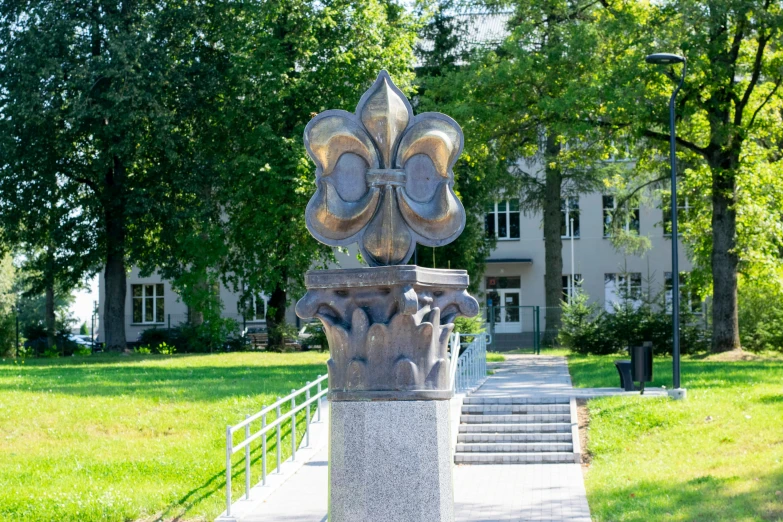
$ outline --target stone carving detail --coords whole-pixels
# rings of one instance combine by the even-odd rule
[[[328,363],[331,400],[390,399],[404,400],[446,399],[452,396],[450,384],[448,341],[454,326],[453,320],[459,315],[474,316],[478,313],[478,302],[466,292],[468,277],[466,271],[426,269],[413,266],[392,267],[346,270],[310,271],[307,276],[308,293],[297,303],[296,312],[302,318],[317,318],[322,321],[328,339],[331,357]],[[347,281],[355,282],[349,288]]]
[[[458,123],[441,113],[424,113],[414,116],[410,103],[394,84],[386,71],[381,71],[373,86],[363,95],[354,114],[340,110],[327,110],[314,117],[305,128],[304,140],[308,153],[316,164],[316,191],[306,208],[306,225],[316,239],[331,246],[344,246],[358,241],[364,259],[372,266],[402,264],[412,256],[416,243],[430,246],[441,246],[454,240],[465,227],[465,210],[453,191],[454,180],[452,168],[463,148],[463,135]]]

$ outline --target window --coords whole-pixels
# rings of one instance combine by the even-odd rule
[[[159,283],[157,284],[137,284],[131,285],[133,323],[162,323],[165,321],[164,316],[164,285]]]
[[[521,288],[521,277],[486,277],[486,289],[503,289],[510,288],[517,289]]]
[[[609,312],[613,312],[616,305],[623,301],[627,301],[636,308],[641,305],[642,287],[642,282],[641,273],[605,273],[605,310]]]
[[[561,237],[563,238],[580,237],[580,222],[579,199],[576,197],[568,197],[566,198],[561,198],[561,212],[563,220],[561,226]],[[571,230],[571,221],[573,218],[573,230]]]
[[[603,234],[605,238],[611,237],[613,226],[614,213],[616,209],[616,197],[609,195],[603,195]],[[640,226],[639,207],[638,199],[634,198],[635,199],[626,203],[629,207],[625,219],[625,223],[623,227],[626,232],[634,232],[639,235]]]
[[[703,313],[702,304],[702,299],[693,285],[689,285],[689,278],[690,274],[686,272],[681,272],[679,276],[680,310],[686,309],[695,314],[700,315]],[[672,276],[671,272],[664,272],[665,286],[665,305],[667,314],[672,312],[672,299],[673,293]]]
[[[570,303],[572,299],[576,294],[577,291],[581,288],[582,284],[582,276],[579,274],[573,274],[573,281],[571,274],[562,276],[563,292],[563,301]]]
[[[266,319],[267,297],[261,294],[256,294],[245,298],[240,303],[240,311],[242,311],[243,316],[246,321],[265,321]]]
[[[518,199],[508,199],[510,200],[501,201],[487,205],[487,210],[485,226],[487,235],[499,239],[520,239],[520,211]]]
[[[687,197],[678,197],[678,207],[677,211],[678,227],[678,233],[680,232],[679,225],[688,221],[692,210]],[[671,215],[670,196],[665,198],[666,203],[663,209],[663,232],[665,236],[671,236],[672,230]]]

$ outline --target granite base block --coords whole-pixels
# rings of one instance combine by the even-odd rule
[[[422,401],[334,402],[330,404],[329,474],[330,478],[329,503],[329,522],[454,522],[454,506],[450,438],[450,401]]]

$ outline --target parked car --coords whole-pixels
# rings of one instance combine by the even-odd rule
[[[91,338],[89,335],[75,334],[71,334],[70,334],[67,339],[75,343],[80,346],[87,347],[92,347],[93,343]]]

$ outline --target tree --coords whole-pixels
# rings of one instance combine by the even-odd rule
[[[129,231],[134,231],[134,216],[144,215],[155,202],[138,196],[138,189],[155,182],[150,169],[163,154],[177,152],[170,136],[171,109],[160,103],[164,95],[180,86],[176,47],[183,45],[181,23],[196,7],[185,1],[160,3],[141,0],[133,2],[102,2],[87,0],[63,3],[40,0],[24,3],[6,2],[0,4],[0,111],[4,127],[4,171],[14,174],[21,185],[41,184],[48,193],[63,192],[69,196],[55,199],[72,221],[96,233],[83,251],[70,248],[84,259],[86,268],[79,264],[72,265],[81,278],[94,270],[95,261],[103,265],[105,282],[104,323],[107,347],[117,349],[125,346],[124,313]],[[35,245],[50,249],[63,247],[57,238]],[[29,165],[34,154],[44,154],[46,165]],[[6,188],[1,197],[8,200],[12,195]],[[50,220],[54,231],[59,224]],[[20,204],[30,206],[28,198]]]
[[[546,257],[545,293],[548,331],[555,331],[560,321],[559,310],[562,298],[562,233],[564,226],[561,204],[565,198],[596,189],[603,170],[597,161],[606,155],[602,130],[586,123],[587,117],[593,108],[586,80],[599,66],[599,58],[595,52],[597,32],[592,22],[596,3],[587,0],[574,2],[501,2],[500,8],[509,14],[509,36],[497,47],[478,48],[470,57],[470,64],[445,74],[439,82],[431,82],[427,97],[451,97],[451,114],[465,125],[467,159],[484,169],[510,172],[517,183],[508,181],[503,184],[507,195],[522,193],[521,206],[524,211],[542,211]],[[498,2],[486,2],[486,9],[498,9]],[[499,190],[489,193],[497,198]]]
[[[270,297],[266,313],[270,345],[282,344],[284,315],[289,293],[302,287],[304,273],[313,263],[330,259],[331,250],[317,243],[307,232],[304,222],[304,209],[314,189],[312,165],[306,156],[302,141],[304,127],[313,115],[327,109],[342,108],[351,111],[382,68],[387,70],[403,89],[410,85],[415,25],[402,6],[392,1],[354,0],[325,3],[312,0],[291,0],[260,5],[266,29],[255,33],[248,65],[254,71],[253,82],[245,84],[243,102],[234,116],[236,133],[232,137],[232,147],[238,152],[224,174],[236,178],[235,190],[224,199],[230,225],[227,238],[231,246],[227,258],[227,265],[237,287],[249,293],[261,291]]]
[[[757,177],[778,183],[770,172],[779,172],[783,140],[780,86],[783,81],[780,50],[783,36],[783,14],[779,3],[765,0],[673,0],[664,2],[624,4],[604,1],[600,19],[602,39],[599,44],[608,73],[601,78],[603,112],[593,123],[627,130],[643,156],[666,157],[669,137],[667,102],[678,71],[657,69],[644,65],[644,56],[655,51],[681,52],[688,60],[688,75],[678,101],[678,157],[687,168],[681,172],[687,186],[698,186],[708,205],[695,204],[703,221],[689,246],[695,261],[711,278],[713,298],[712,307],[713,351],[718,352],[739,348],[737,288],[739,272],[769,260],[769,246],[781,245],[781,234],[754,210],[744,224],[751,228],[742,230],[744,208],[755,209],[748,192],[775,198],[774,191],[759,187]],[[779,200],[778,205],[769,207],[767,217],[780,221]],[[769,240],[759,246],[762,236]],[[743,244],[743,237],[751,240]]]
[[[15,291],[16,277],[16,270],[13,264],[11,255],[7,253],[0,257],[0,355],[15,353],[15,323],[16,315],[17,295]]]

